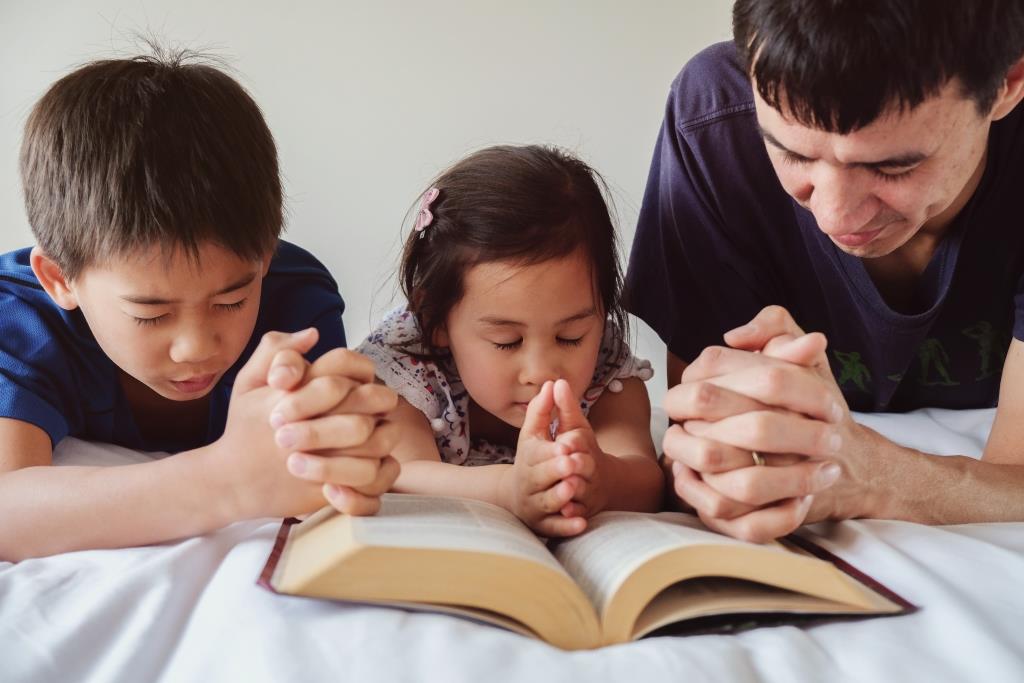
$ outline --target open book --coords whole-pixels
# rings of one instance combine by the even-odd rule
[[[676,622],[729,614],[744,623],[768,615],[886,615],[913,611],[914,606],[804,539],[759,545],[739,541],[708,531],[694,516],[681,513],[604,512],[592,518],[584,535],[547,546],[507,510],[479,501],[387,493],[376,517],[349,517],[326,507],[299,524],[285,521],[259,583],[282,593],[455,613],[537,637],[563,649],[579,649],[629,641]]]

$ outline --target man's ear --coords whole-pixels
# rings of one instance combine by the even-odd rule
[[[30,265],[35,275],[43,288],[57,305],[66,310],[72,310],[78,307],[77,298],[70,285],[70,281],[66,278],[60,266],[42,251],[41,247],[35,246],[30,253]]]
[[[1010,113],[1024,97],[1024,57],[1011,66],[997,95],[996,100],[990,115],[993,121],[998,120]]]

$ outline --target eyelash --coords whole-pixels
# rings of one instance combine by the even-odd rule
[[[895,173],[886,173],[881,171],[876,168],[868,168],[873,176],[885,182],[896,182],[909,176],[917,168],[915,167]],[[790,153],[783,153],[783,160],[785,164],[799,166],[808,163],[809,159]]]
[[[871,169],[873,175],[885,182],[895,182],[905,178],[911,174],[916,169],[912,168],[907,170],[896,173],[885,173],[875,169]]]
[[[167,314],[149,318],[133,317],[134,321],[140,326],[144,327],[157,325],[162,320],[166,318]],[[245,304],[246,299],[227,304],[215,304],[215,308],[221,311],[228,312],[239,310]]]
[[[500,350],[509,351],[516,349],[521,345],[522,339],[508,343],[494,343],[495,347]],[[568,347],[577,347],[581,345],[583,337],[573,339],[557,338],[557,341],[560,345]]]

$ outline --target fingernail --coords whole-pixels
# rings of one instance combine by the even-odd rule
[[[673,475],[678,476],[682,468],[682,464],[677,461],[672,463],[672,469]]]
[[[303,475],[307,470],[307,461],[303,456],[296,454],[291,454],[287,460],[287,467],[292,474],[299,475]]]
[[[283,448],[289,448],[293,446],[297,443],[298,435],[295,429],[286,426],[279,429],[275,432],[275,441],[277,445]]]
[[[838,453],[842,446],[842,439],[841,435],[837,432],[833,432],[830,436],[828,442],[828,447],[831,453],[836,454]]]
[[[813,502],[813,495],[808,495],[801,498],[799,504],[801,511],[805,514]]]
[[[830,412],[831,414],[831,422],[840,422],[843,417],[843,410],[841,405],[837,402],[833,402]]]
[[[817,488],[821,489],[829,487],[837,481],[841,474],[841,469],[839,465],[834,463],[829,463],[819,469],[815,477]]]
[[[757,330],[757,325],[753,323],[749,323],[736,328],[735,328],[726,334],[733,335],[747,335],[755,333]]]
[[[286,420],[282,412],[273,412],[269,418],[269,423],[272,428],[276,430],[285,424]]]

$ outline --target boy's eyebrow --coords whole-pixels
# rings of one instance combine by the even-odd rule
[[[491,316],[485,316],[478,319],[478,322],[493,326],[523,326],[525,323],[518,321]],[[558,321],[555,325],[561,325],[590,317],[596,314],[597,311],[595,307],[591,306]]]
[[[142,305],[163,305],[179,303],[181,299],[165,299],[157,297],[137,296],[121,296],[122,300],[132,303]],[[211,298],[217,296],[229,293],[244,287],[251,283],[256,277],[256,273],[253,272],[246,275],[211,295]]]
[[[927,159],[929,155],[922,152],[911,152],[872,162],[856,162],[843,165],[850,167],[859,167],[876,169],[881,168],[901,168],[915,165]],[[758,129],[763,138],[773,146],[789,154],[802,159],[807,157],[789,149],[784,145],[768,131],[759,125]]]

